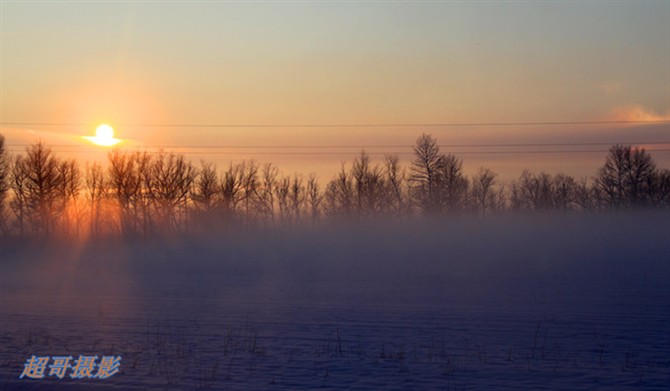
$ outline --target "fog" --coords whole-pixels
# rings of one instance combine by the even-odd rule
[[[637,212],[605,214],[508,214],[483,219],[471,217],[346,223],[297,228],[227,231],[130,239],[111,237],[73,243],[65,241],[3,240],[1,256],[3,346],[0,374],[8,389],[27,383],[16,380],[26,358],[33,354],[120,353],[127,363],[123,374],[107,382],[84,383],[92,388],[107,386],[161,389],[167,385],[192,389],[204,383],[214,388],[273,389],[314,388],[326,383],[324,372],[332,387],[353,387],[369,381],[373,390],[405,384],[417,388],[453,387],[518,388],[518,384],[559,389],[585,389],[586,384],[607,384],[625,389],[663,389],[670,364],[667,360],[670,262],[670,212]],[[188,371],[193,364],[215,357],[230,367],[218,374],[219,360],[200,377]],[[436,341],[443,340],[448,353],[433,361]],[[237,333],[235,350],[230,354],[231,333]],[[153,367],[157,359],[166,367],[158,372]],[[51,379],[51,385],[73,385]],[[440,374],[449,367],[449,378]],[[483,374],[473,378],[472,369]],[[635,353],[635,368],[629,358]]]
[[[316,227],[209,232],[130,239],[112,237],[76,242],[19,240],[3,243],[2,268],[4,298],[14,295],[38,295],[45,301],[64,294],[144,297],[164,294],[222,300],[238,299],[250,303],[257,301],[339,301],[361,305],[360,294],[367,294],[373,305],[401,301],[419,305],[423,302],[443,301],[460,306],[499,305],[523,305],[538,302],[583,306],[602,297],[643,291],[666,281],[670,267],[667,234],[670,230],[669,213],[656,211],[590,215],[573,214],[505,215],[481,219],[470,216],[428,220],[419,218],[401,223],[388,220],[354,223],[326,224]]]

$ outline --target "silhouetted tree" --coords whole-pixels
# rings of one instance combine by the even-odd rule
[[[378,165],[371,166],[369,155],[362,151],[360,157],[356,158],[352,166],[351,175],[354,185],[355,212],[358,216],[375,215],[379,214],[385,210],[388,206],[387,188],[382,170]]]
[[[145,152],[124,153],[118,150],[113,150],[108,154],[109,162],[108,172],[110,185],[110,195],[117,201],[120,214],[120,225],[122,233],[131,235],[140,232],[146,235],[149,231],[150,219],[150,203],[149,198],[150,176],[149,168],[152,158]]]
[[[313,217],[315,212],[318,214],[318,207],[320,203],[320,196],[318,193],[318,184],[315,189],[314,177],[310,176],[307,182],[308,187],[306,187],[302,178],[299,174],[295,174],[293,177],[289,176],[284,177],[277,181],[274,194],[277,200],[278,212],[278,217],[282,224],[298,224],[302,222],[307,212]],[[316,212],[313,208],[317,208]],[[317,194],[314,194],[315,190]]]
[[[86,199],[90,211],[89,222],[90,233],[95,236],[101,233],[102,223],[109,211],[104,209],[104,202],[107,196],[107,182],[102,167],[99,163],[95,162],[91,165],[87,164],[85,171]]]
[[[453,155],[440,153],[437,140],[428,135],[424,134],[417,139],[414,148],[415,158],[411,166],[410,182],[412,186],[412,196],[424,214],[431,214],[447,212],[454,212],[464,209],[467,198],[468,182],[462,172],[462,161]]]
[[[58,207],[62,210],[63,222],[63,228],[66,230],[73,230],[77,236],[80,231],[81,219],[82,217],[78,202],[81,189],[81,173],[79,167],[74,159],[60,161],[58,167],[60,199],[60,204]]]
[[[386,170],[377,164],[372,165],[369,156],[363,151],[360,156],[355,158],[351,170],[347,172],[344,163],[339,173],[328,183],[324,195],[326,215],[333,217],[354,218],[379,215],[391,211],[395,204],[396,210],[405,205],[402,201],[396,203],[394,197],[402,195],[402,181],[397,164],[397,160],[390,159],[386,164]]]
[[[289,177],[282,177],[277,183],[275,189],[275,193],[278,205],[279,218],[282,223],[286,223],[290,221],[289,199],[289,195],[291,183]]]
[[[5,148],[5,141],[4,136],[0,133],[0,232],[6,231],[8,227],[8,221],[6,211],[5,213],[7,196],[9,188],[9,158]]]
[[[649,202],[655,168],[655,164],[650,154],[642,148],[633,148],[629,145],[615,145],[610,149],[604,165],[600,170],[595,180],[595,184],[598,189],[600,200],[606,207],[616,209],[643,206]]]
[[[317,178],[315,174],[310,174],[307,179],[306,196],[306,200],[308,208],[309,214],[311,218],[312,223],[315,223],[319,219],[321,211],[321,205],[323,197],[320,191],[320,187]]]
[[[440,204],[441,193],[440,172],[443,162],[444,157],[440,152],[437,144],[437,140],[429,135],[423,134],[416,141],[413,149],[415,158],[410,167],[411,172],[410,179],[413,197],[424,214],[431,214],[441,211]]]
[[[564,174],[558,174],[553,177],[549,174],[542,172],[535,174],[525,170],[518,181],[513,182],[511,189],[511,201],[512,209],[517,210],[547,210],[554,209],[565,210],[574,209],[579,206],[578,199],[578,191],[587,191],[584,189],[580,189],[576,181],[571,177]],[[588,193],[581,193],[582,197],[588,196]],[[588,201],[583,199],[582,202],[586,203]]]
[[[336,175],[327,185],[324,196],[325,202],[325,209],[328,216],[333,217],[340,217],[349,218],[354,217],[355,194],[353,181],[351,176],[346,170],[343,163],[340,170]]]
[[[242,200],[244,208],[244,214],[246,224],[252,223],[255,218],[258,210],[257,208],[259,186],[260,188],[258,177],[258,167],[254,161],[241,163],[240,180],[242,191]]]
[[[161,152],[154,157],[148,168],[148,174],[147,178],[149,198],[153,203],[158,227],[169,230],[178,229],[185,226],[187,222],[188,201],[192,186],[195,179],[195,170],[191,163],[182,155]]]
[[[667,208],[670,207],[670,169],[657,170],[649,177],[650,181],[647,186],[650,192],[650,201],[653,206],[663,207]]]
[[[86,211],[91,212],[87,223],[92,234],[114,230],[127,234],[186,229],[191,222],[205,223],[208,230],[215,222],[233,226],[262,224],[266,225],[315,223],[323,215],[333,218],[364,218],[386,214],[401,216],[419,211],[424,214],[456,213],[468,209],[484,216],[507,207],[505,190],[509,188],[509,203],[512,209],[534,211],[554,209],[561,210],[579,209],[589,211],[642,206],[670,208],[670,169],[657,169],[650,154],[643,149],[617,145],[610,149],[605,164],[592,181],[585,179],[578,182],[569,175],[525,172],[509,186],[498,185],[494,171],[482,167],[468,182],[462,172],[462,161],[453,155],[441,153],[435,139],[425,134],[418,138],[414,147],[415,156],[407,176],[397,156],[386,156],[382,164],[374,164],[365,151],[356,157],[348,170],[343,162],[341,169],[327,184],[323,193],[314,173],[305,178],[298,173],[281,177],[278,169],[270,163],[259,167],[254,161],[231,164],[221,176],[214,165],[202,161],[199,171],[182,155],[166,152],[150,155],[146,152],[123,152],[115,149],[109,153],[109,165],[106,171],[97,163],[86,166],[83,188],[80,169],[76,161],[59,159],[41,142],[28,146],[25,153],[8,158],[3,138],[0,134],[0,230],[15,230],[21,233],[51,234],[56,232],[73,235],[79,232]],[[15,218],[11,219],[5,209],[8,205]]]
[[[452,154],[443,155],[438,166],[438,182],[440,210],[448,212],[456,212],[464,209],[467,201],[468,182],[462,172],[462,161]]]
[[[577,202],[577,183],[573,177],[560,173],[552,177],[551,190],[553,203],[553,207],[563,211],[576,208]]]
[[[27,184],[27,173],[24,169],[24,164],[25,156],[19,155],[12,160],[10,170],[10,186],[13,191],[14,195],[9,204],[10,208],[16,217],[16,223],[18,226],[18,231],[22,236],[26,233],[28,223],[27,220],[28,211],[26,182]]]
[[[406,187],[405,171],[400,167],[398,155],[390,155],[385,157],[384,163],[385,165],[385,179],[388,189],[388,207],[393,214],[400,215],[410,214],[411,210],[411,204]]]
[[[580,182],[576,183],[574,193],[575,191],[575,203],[578,207],[580,209],[587,211],[594,211],[598,210],[599,206],[599,198],[597,194],[597,188],[589,183],[586,179],[582,179]]]
[[[234,165],[231,163],[226,171],[225,171],[221,180],[221,191],[222,208],[224,219],[229,220],[236,219],[237,215],[238,204],[244,199],[244,193],[243,182],[245,174],[244,172],[245,168],[241,165]]]
[[[279,173],[279,169],[270,163],[266,163],[262,169],[262,181],[260,189],[258,192],[258,198],[259,214],[263,221],[267,222],[272,225],[274,225],[275,194],[275,189],[277,185],[277,180]]]
[[[296,223],[299,223],[302,217],[302,212],[305,199],[305,190],[302,178],[299,174],[295,174],[291,183],[288,197],[289,201],[290,208],[291,220]]]
[[[198,216],[204,216],[215,212],[218,206],[219,187],[220,185],[216,166],[213,164],[202,160],[200,168],[197,172],[191,197],[193,202],[195,211]]]
[[[551,191],[551,175],[542,172],[536,175],[525,169],[518,181],[514,182],[511,187],[511,205],[513,210],[547,210],[553,208],[553,201]]]
[[[27,146],[25,157],[20,156],[15,159],[12,169],[12,188],[16,196],[12,208],[17,215],[22,233],[27,222],[32,231],[37,233],[50,234],[55,231],[59,218],[62,214],[63,184],[64,179],[59,171],[59,160],[53,156],[51,150],[41,142]]]
[[[477,173],[472,179],[471,195],[471,199],[475,212],[482,216],[485,216],[492,212],[498,211],[504,207],[504,195],[503,188],[496,188],[497,181],[496,180],[497,174],[488,168],[480,167]]]

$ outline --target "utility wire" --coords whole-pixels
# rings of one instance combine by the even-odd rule
[[[184,152],[183,155],[258,155],[287,156],[306,155],[323,156],[327,155],[332,156],[349,156],[356,155],[356,152],[332,152],[328,151],[316,152],[288,152],[284,151],[270,152],[213,152],[195,151],[193,152]],[[608,151],[600,148],[600,150],[538,150],[516,151],[469,151],[455,152],[456,155],[508,155],[531,154],[556,154],[597,153],[602,154]],[[367,155],[386,155],[413,156],[414,152],[392,151],[386,151],[384,152],[366,152]],[[59,153],[86,153],[91,151],[56,150],[52,149],[52,152]],[[646,152],[670,152],[670,149],[647,149]],[[154,154],[160,153],[157,151],[147,153]]]
[[[386,148],[402,148],[406,149],[415,147],[412,145],[375,145],[362,144],[358,145],[250,145],[141,145],[137,147],[156,149],[164,148],[177,149],[365,149],[369,148],[373,149]],[[559,143],[523,143],[479,144],[439,144],[439,148],[473,148],[490,147],[494,148],[513,147],[563,147],[586,146],[636,145],[661,145],[670,144],[670,140],[666,141],[656,141],[616,142],[581,142]],[[51,144],[47,147],[62,148],[86,148],[93,147],[92,145],[62,144]],[[6,144],[10,147],[26,147],[33,144],[21,143],[19,144]]]
[[[115,124],[118,127],[174,128],[339,128],[392,127],[396,128],[403,127],[478,127],[487,126],[491,127],[516,126],[553,126],[586,125],[631,124],[657,124],[670,123],[670,119],[656,120],[584,121],[541,121],[533,122],[529,121],[515,122],[455,122],[433,123],[365,123],[337,124],[313,124],[305,123],[283,124],[276,123],[264,124],[240,123],[236,124],[218,123],[168,123],[126,124]],[[90,126],[90,124],[80,123],[36,122],[2,121],[0,125],[4,126],[67,127],[75,127]]]

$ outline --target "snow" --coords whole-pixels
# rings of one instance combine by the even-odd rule
[[[478,389],[667,390],[670,379],[670,213],[646,212],[589,215],[585,214],[507,215],[482,219],[468,217],[398,222],[384,221],[299,228],[169,236],[140,240],[104,238],[84,242],[5,240],[0,251],[0,389],[118,389],[218,389],[243,390],[346,389],[366,390],[423,389],[456,390]],[[107,379],[19,379],[25,361],[32,355],[121,355],[121,373]]]

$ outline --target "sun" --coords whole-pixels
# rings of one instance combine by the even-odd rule
[[[85,136],[84,138],[93,143],[100,146],[105,146],[107,147],[115,145],[121,141],[120,139],[114,138],[114,129],[110,125],[106,124],[100,124],[96,129],[96,136]]]

